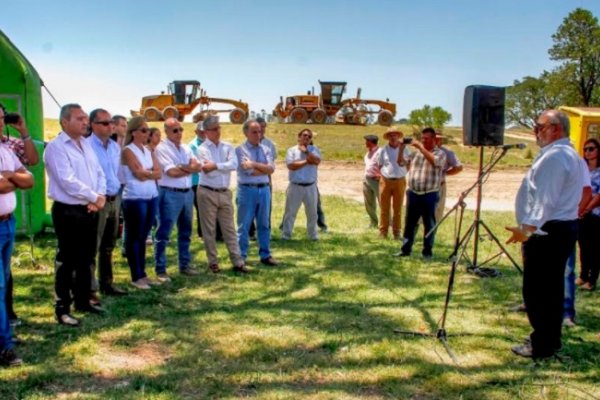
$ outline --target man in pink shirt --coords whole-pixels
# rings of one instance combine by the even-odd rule
[[[378,137],[375,135],[364,135],[366,149],[368,150],[364,157],[365,169],[365,175],[363,181],[363,193],[365,208],[370,218],[370,228],[378,228],[377,204],[379,203],[379,181],[381,176],[379,167],[377,163],[377,154],[380,149],[378,145]]]

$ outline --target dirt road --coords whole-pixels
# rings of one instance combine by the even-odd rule
[[[341,162],[330,162],[324,161],[319,168],[319,189],[322,194],[329,195],[336,195],[362,202],[362,185],[363,167],[361,163]],[[504,171],[493,172],[483,187],[482,210],[509,211],[514,210],[514,199],[525,172],[524,170],[502,170]],[[455,176],[448,177],[448,195],[447,206],[452,206],[456,201],[460,193],[472,186],[477,177],[477,170],[467,168],[461,173]],[[273,179],[275,191],[285,191],[288,184],[287,168],[279,161]],[[475,203],[476,191],[474,191],[466,198],[467,208],[473,208]]]

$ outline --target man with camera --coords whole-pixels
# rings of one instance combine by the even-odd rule
[[[379,168],[381,176],[379,183],[380,217],[379,229],[381,238],[387,238],[390,222],[390,208],[392,212],[392,232],[394,239],[400,239],[401,219],[401,211],[404,199],[406,186],[406,181],[405,177],[407,173],[406,164],[406,160],[409,154],[406,144],[410,143],[410,138],[403,139],[403,134],[398,128],[390,127],[383,137],[389,142],[379,152],[377,156],[377,164]]]
[[[33,176],[26,169],[8,146],[0,145],[0,247],[1,251],[0,264],[0,365],[13,366],[21,364],[21,360],[14,351],[14,341],[12,335],[8,312],[5,301],[10,273],[10,261],[14,244],[16,219],[13,214],[17,203],[15,189],[30,189],[33,185]],[[23,118],[17,115],[17,121],[9,119],[7,123],[21,127],[21,133],[24,126]],[[0,131],[4,131],[5,123],[4,108],[0,106]]]
[[[411,145],[417,150],[408,157],[408,185],[407,198],[406,221],[404,232],[404,243],[398,256],[409,256],[412,250],[418,222],[421,217],[425,227],[422,255],[425,260],[431,260],[434,242],[435,232],[430,232],[436,223],[435,212],[439,197],[439,192],[446,160],[446,154],[436,146],[435,139],[436,135],[434,129],[427,127],[421,132],[421,141],[413,140]]]
[[[4,106],[0,103],[0,108],[4,116],[3,119],[4,124],[2,129],[0,129],[0,144],[6,146],[19,160],[25,167],[34,166],[39,162],[39,156],[37,151],[26,126],[25,119],[17,113],[7,113]],[[20,320],[14,310],[13,301],[13,278],[11,273],[7,282],[5,299],[8,316],[11,326],[16,326],[20,324]],[[16,130],[19,134],[19,138],[4,135],[6,126],[10,126]]]

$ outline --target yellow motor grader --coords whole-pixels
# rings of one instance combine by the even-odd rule
[[[285,98],[281,97],[279,102],[273,111],[273,115],[281,120],[291,123],[302,124],[309,122],[316,124],[323,124],[329,122],[356,125],[365,125],[368,120],[368,115],[373,114],[377,115],[377,122],[384,126],[390,126],[396,113],[396,103],[390,103],[388,98],[386,101],[361,99],[360,94],[362,89],[358,88],[357,97],[344,99],[342,97],[346,89],[347,82],[333,81],[324,82],[319,81],[321,88],[321,95],[315,95],[314,90],[302,95],[289,96]]]
[[[249,108],[247,103],[230,99],[210,97],[206,95],[205,91],[201,89],[200,82],[195,80],[180,80],[171,82],[168,86],[168,92],[157,95],[146,96],[142,98],[140,110],[131,110],[131,116],[143,115],[147,121],[160,121],[170,118],[175,118],[181,121],[188,115],[199,105],[201,110],[193,116],[194,123],[202,120],[209,115],[224,112],[229,112],[229,118],[231,123],[238,124],[245,122],[249,114]],[[227,109],[211,109],[210,106],[214,103],[220,103],[232,105],[234,107]]]

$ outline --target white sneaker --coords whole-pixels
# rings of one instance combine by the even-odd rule
[[[145,278],[141,278],[141,279],[131,282],[131,285],[138,289],[144,290],[148,290],[152,288],[146,283]]]

